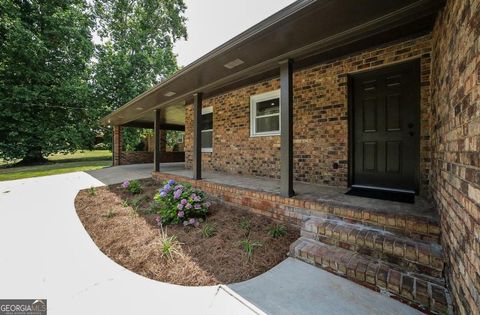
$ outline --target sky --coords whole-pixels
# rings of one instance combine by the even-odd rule
[[[174,51],[177,55],[177,61],[179,66],[185,66],[252,26],[295,1],[293,0],[184,0],[187,7],[185,15],[188,19],[186,23],[188,35],[187,41],[182,40],[176,43],[174,47]]]

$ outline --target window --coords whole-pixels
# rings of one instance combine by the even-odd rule
[[[251,116],[251,120],[250,124],[251,130],[251,136],[261,136],[280,135],[280,90],[276,90],[271,92],[255,95],[250,97],[251,106],[250,110]]]
[[[212,146],[213,140],[212,142],[213,130],[213,107],[202,108],[201,130],[201,136],[202,152],[212,152],[213,144]]]

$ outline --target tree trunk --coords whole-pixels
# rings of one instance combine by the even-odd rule
[[[21,161],[16,164],[19,165],[29,165],[44,164],[48,162],[48,160],[44,158],[42,154],[41,149],[31,149],[24,157]]]

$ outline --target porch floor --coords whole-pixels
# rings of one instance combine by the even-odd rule
[[[419,217],[424,217],[434,221],[438,221],[438,217],[437,213],[431,204],[424,198],[420,196],[415,196],[415,203],[411,204],[346,195],[348,188],[329,186],[324,185],[300,182],[294,182],[294,190],[296,194],[293,198],[337,205],[353,206],[379,212],[397,214],[409,215]],[[263,177],[232,174],[228,174],[214,171],[202,170],[202,180],[218,184],[232,186],[275,194],[279,194],[280,190],[280,181],[275,179]],[[186,169],[183,163],[170,163],[161,165],[160,172],[190,178],[192,178],[193,173],[191,169]]]

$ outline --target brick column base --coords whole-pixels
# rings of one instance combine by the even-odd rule
[[[121,165],[121,161],[122,143],[122,127],[120,126],[113,126],[112,152],[113,154],[113,164],[114,166],[119,165]]]

